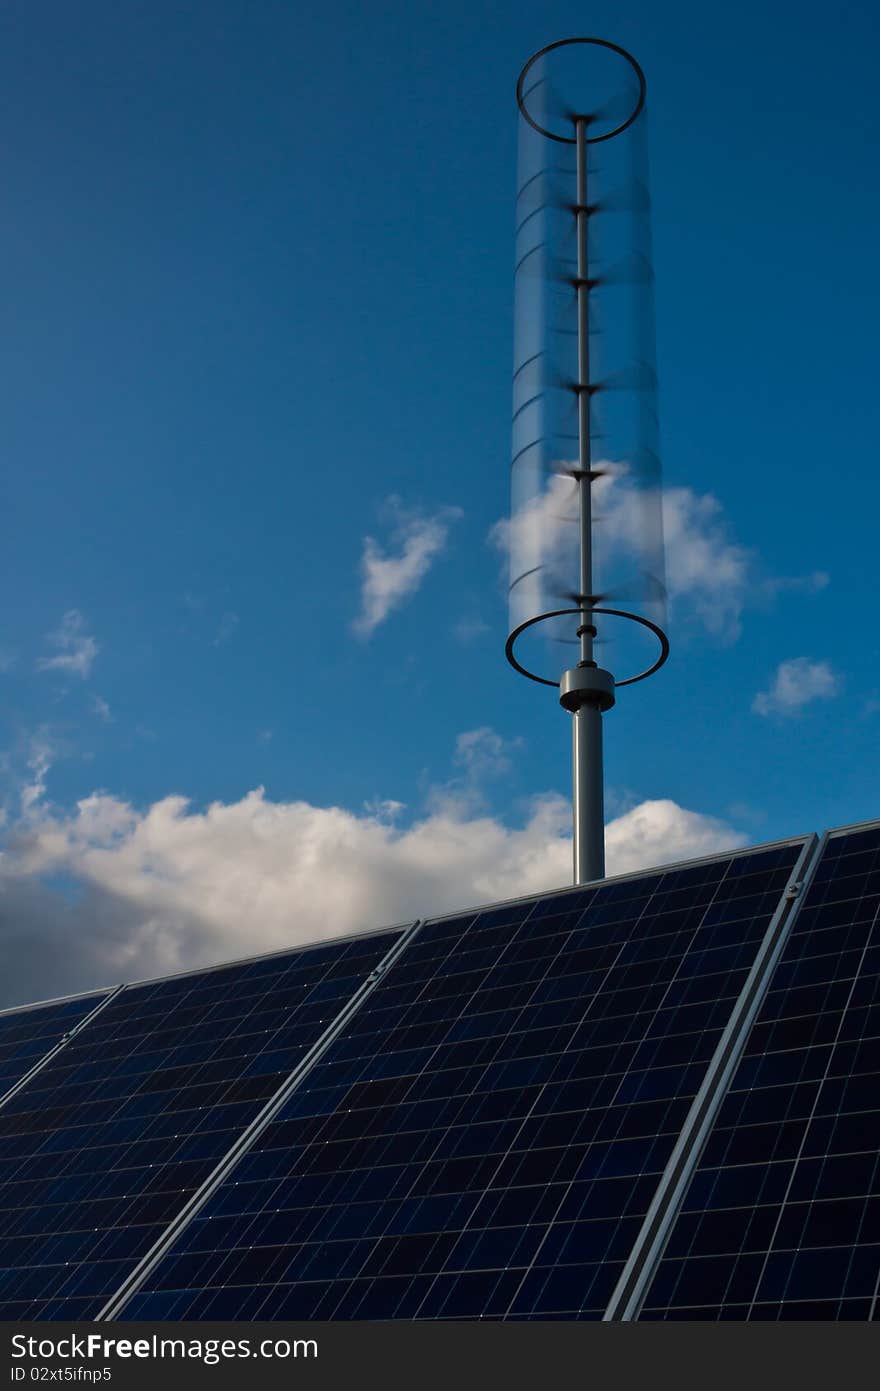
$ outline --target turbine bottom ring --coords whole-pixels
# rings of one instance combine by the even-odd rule
[[[637,623],[652,632],[660,644],[660,654],[653,664],[635,675],[613,682],[616,688],[636,683],[654,674],[667,660],[670,649],[668,637],[660,627],[649,619],[630,612],[600,607],[590,608],[589,613],[622,618]],[[547,612],[535,616],[518,625],[509,635],[505,647],[505,656],[514,669],[524,676],[538,683],[558,688],[561,681],[546,678],[529,670],[518,661],[515,651],[516,642],[523,633],[539,623],[557,617],[568,615],[583,615],[585,610],[578,608],[566,608]]]

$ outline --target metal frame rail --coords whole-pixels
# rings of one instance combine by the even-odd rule
[[[154,1244],[95,1316],[96,1321],[108,1321],[120,1316],[129,1300],[168,1252],[191,1221],[201,1210],[254,1142],[260,1136],[373,991],[380,980],[403,952],[423,924],[423,919],[418,919],[407,928],[300,1061],[250,1124],[241,1134]]]
[[[126,988],[121,984],[109,991],[96,1007],[74,1026],[68,1030],[56,1044],[52,1047],[10,1088],[0,1098],[0,1108],[26,1087],[33,1078],[58,1055],[74,1037],[78,1036],[89,1024],[100,1013]]]

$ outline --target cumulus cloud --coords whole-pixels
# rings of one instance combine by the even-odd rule
[[[756,695],[752,704],[753,711],[763,716],[790,716],[796,714],[812,701],[832,699],[839,694],[842,684],[840,677],[826,661],[812,661],[804,656],[780,662],[770,687]]]
[[[522,747],[522,739],[506,740],[490,726],[483,726],[463,732],[457,736],[453,761],[466,770],[471,777],[480,778],[499,775],[509,770],[511,751]]]
[[[47,635],[47,643],[57,650],[56,655],[37,660],[37,669],[43,671],[59,671],[87,679],[99,649],[97,642],[87,631],[84,617],[78,610],[73,609],[65,613],[57,630]]]
[[[430,788],[426,800],[431,811],[464,818],[475,815],[486,806],[486,784],[504,776],[510,770],[512,754],[524,746],[522,738],[506,739],[490,726],[481,726],[457,735],[453,756],[455,772],[451,778]]]
[[[383,512],[393,525],[389,546],[383,546],[372,536],[365,536],[361,563],[361,613],[352,626],[357,636],[365,639],[407,598],[416,592],[433,562],[446,546],[450,524],[462,515],[460,508],[447,507],[429,515],[406,508],[395,495],[385,501]]]
[[[567,597],[576,570],[577,522],[577,484],[566,474],[552,474],[544,488],[515,507],[509,517],[502,518],[491,527],[488,539],[508,559],[510,587],[511,622],[517,624],[548,608],[563,606],[558,601]]]
[[[606,857],[609,873],[618,874],[640,869],[644,867],[708,855],[744,845],[748,838],[721,819],[685,809],[670,799],[644,801],[609,823],[606,828]]]
[[[663,523],[666,554],[666,574],[670,600],[690,603],[698,620],[713,634],[733,640],[741,632],[741,617],[748,593],[753,562],[750,553],[728,536],[720,503],[710,494],[699,496],[690,487],[669,489],[663,497]]]
[[[743,611],[749,602],[767,601],[787,592],[816,593],[827,586],[830,578],[823,570],[799,577],[766,577],[755,553],[732,538],[720,501],[710,494],[699,494],[686,486],[664,489],[658,509],[656,493],[635,486],[625,467],[597,461],[606,472],[593,484],[594,558],[598,582],[611,600],[617,597],[618,580],[629,598],[639,575],[662,578],[661,534],[667,594],[674,613],[698,623],[721,640],[734,641],[740,634]],[[488,539],[509,557],[513,621],[520,622],[547,608],[570,602],[577,566],[577,486],[567,473],[551,474],[544,488],[491,528]]]
[[[386,799],[359,813],[297,801],[273,803],[259,787],[237,801],[194,810],[183,796],[167,796],[142,811],[107,793],[95,793],[64,813],[30,805],[30,816],[13,827],[0,860],[0,940],[4,955],[3,994],[9,1003],[176,970],[564,886],[571,875],[570,806],[561,796],[543,795],[529,802],[517,827],[449,800],[404,826],[395,825],[401,805]],[[611,874],[729,848],[744,840],[730,825],[666,801],[649,801],[635,807],[607,825],[608,869]],[[463,744],[466,760],[480,741]]]
[[[712,495],[699,496],[689,488],[666,489],[658,507],[656,493],[635,487],[624,469],[599,460],[597,467],[607,470],[593,485],[594,559],[601,588],[615,598],[615,580],[652,572],[661,579],[660,520],[666,548],[666,584],[670,601],[691,612],[712,633],[736,635],[748,585],[751,560],[748,552],[727,536],[720,504]],[[578,518],[578,487],[568,474],[553,474],[542,491],[527,499],[509,518],[494,524],[489,539],[510,556],[516,622],[570,597],[577,568]]]

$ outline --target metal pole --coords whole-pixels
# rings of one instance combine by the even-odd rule
[[[579,118],[576,122],[577,191],[577,296],[578,318],[578,405],[579,459],[578,464],[580,567],[579,576],[581,617],[580,634],[580,657],[583,662],[592,661],[594,632],[591,609],[592,602],[591,423],[589,313],[589,263],[587,189],[587,121]]]
[[[581,668],[594,668],[593,643],[595,635],[592,561],[591,410],[589,296],[590,290],[588,230],[587,119],[576,119],[577,200],[578,409],[579,451],[578,469],[580,562],[579,575],[581,617],[578,631]],[[573,852],[574,883],[579,884],[605,877],[602,706],[585,691],[583,700],[573,712]]]
[[[573,728],[573,753],[574,883],[581,884],[604,877],[604,800],[602,754],[602,713],[597,705],[584,703],[572,716]]]

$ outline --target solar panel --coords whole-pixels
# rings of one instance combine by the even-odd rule
[[[0,1318],[92,1318],[156,1239],[400,935],[396,932],[365,936],[126,988],[0,1111]]]
[[[880,1254],[880,895],[880,826],[835,831],[828,841],[687,1194],[640,1316],[645,1319],[810,1320],[876,1318]]]
[[[102,1001],[108,992],[97,992],[25,1008],[0,1012],[0,1101],[28,1072]]]
[[[804,843],[800,841],[439,920],[422,927],[340,1035],[124,1307],[123,1317],[153,1319],[600,1318],[697,1088]]]

